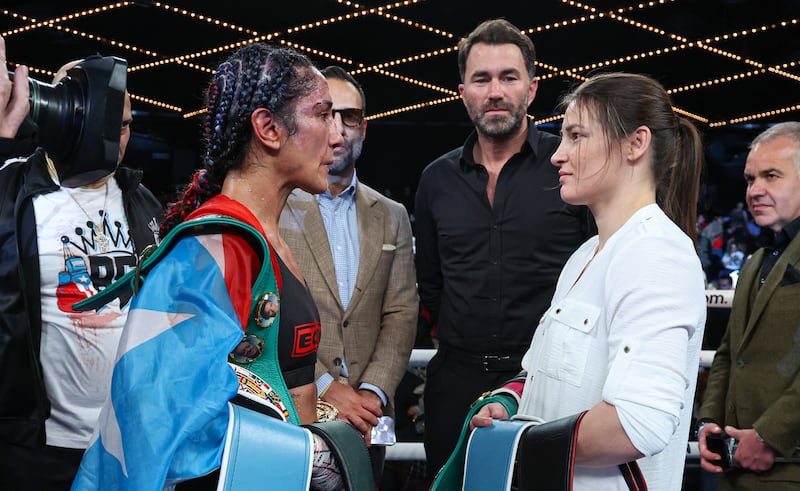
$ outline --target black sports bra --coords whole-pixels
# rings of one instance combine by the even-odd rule
[[[283,282],[280,303],[280,319],[278,349],[280,365],[287,387],[292,388],[314,382],[315,368],[318,347],[321,335],[321,326],[319,313],[310,291],[305,284],[300,282],[283,262],[280,257],[277,257],[281,275]]]

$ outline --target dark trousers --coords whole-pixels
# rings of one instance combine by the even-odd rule
[[[374,480],[376,484],[376,487],[379,486],[381,481],[384,467],[386,446],[373,445],[368,448],[370,460],[371,462]]]
[[[25,491],[29,490],[46,491],[69,491],[79,467],[84,451],[83,449],[74,449],[49,446],[33,450],[21,447],[16,447],[0,457],[4,461],[0,466],[0,488],[4,491]]]
[[[520,368],[516,367],[506,370],[497,370],[487,371],[486,367],[472,356],[466,357],[450,350],[444,352],[440,349],[427,366],[424,397],[425,421],[425,430],[424,441],[427,463],[427,479],[432,480],[441,467],[445,464],[456,444],[466,417],[472,403],[485,391],[496,389],[519,373]]]

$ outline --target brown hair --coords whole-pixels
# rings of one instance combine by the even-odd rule
[[[535,76],[535,65],[536,57],[534,45],[531,39],[525,35],[514,25],[504,19],[494,19],[485,21],[478,26],[466,37],[461,40],[458,45],[458,63],[461,82],[465,80],[467,58],[471,49],[475,44],[482,43],[491,45],[514,44],[520,49],[530,80]]]
[[[656,201],[666,214],[671,219],[691,238],[696,242],[697,205],[700,185],[700,177],[704,160],[702,142],[697,129],[690,121],[676,114],[673,109],[670,98],[661,84],[648,76],[624,73],[607,73],[592,76],[564,98],[562,106],[574,105],[593,111],[607,135],[609,145],[624,138],[641,126],[649,127],[652,135],[652,170],[656,185]]]

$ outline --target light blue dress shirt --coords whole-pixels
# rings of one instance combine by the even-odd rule
[[[356,182],[356,173],[354,172],[351,182],[347,188],[336,196],[332,196],[329,189],[316,197],[327,234],[335,269],[339,295],[343,308],[347,309],[355,286],[358,272],[360,251],[358,225],[355,200]],[[372,390],[380,397],[385,406],[389,400],[380,388],[368,383],[361,383],[360,388]],[[333,377],[325,373],[317,382],[318,393],[322,393],[333,381]],[[346,359],[342,359],[341,376],[348,376]]]
[[[322,194],[316,195],[322,217],[327,234],[335,269],[340,300],[344,309],[346,310],[354,289],[358,272],[360,251],[358,227],[355,200],[356,176],[355,171],[350,185],[336,197],[332,196],[329,189]]]

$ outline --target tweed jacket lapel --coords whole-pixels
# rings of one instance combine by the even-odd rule
[[[356,184],[356,209],[359,232],[359,244],[360,250],[359,267],[355,286],[348,307],[348,312],[354,309],[363,295],[374,272],[382,251],[383,243],[383,233],[385,217],[378,207],[374,207],[378,200],[364,192],[361,183]]]
[[[796,264],[800,259],[800,237],[796,237],[788,246],[778,259],[761,287],[758,286],[761,266],[764,258],[764,250],[759,250],[749,261],[755,261],[760,266],[753,269],[754,278],[748,282],[751,288],[757,289],[752,309],[751,309],[740,349],[745,346],[753,335],[755,325],[768,304],[770,299],[780,285],[788,266]]]
[[[764,257],[764,249],[758,249],[748,260],[747,265],[741,270],[741,274],[737,283],[734,303],[749,306],[748,308],[738,308],[733,309],[731,315],[730,326],[741,326],[736,336],[732,336],[730,340],[740,339],[739,345],[732,345],[732,349],[737,355],[741,350],[745,344],[743,341],[745,336],[749,339],[752,334],[756,317],[752,315],[754,311],[756,297],[761,293],[759,285],[760,272]],[[760,306],[761,312],[765,308],[766,302]]]
[[[327,234],[319,207],[314,196],[307,193],[301,193],[307,200],[294,202],[290,200],[287,205],[295,220],[300,223],[305,231],[303,235],[313,258],[316,263],[327,286],[341,309],[343,309],[336,282],[336,274]]]

